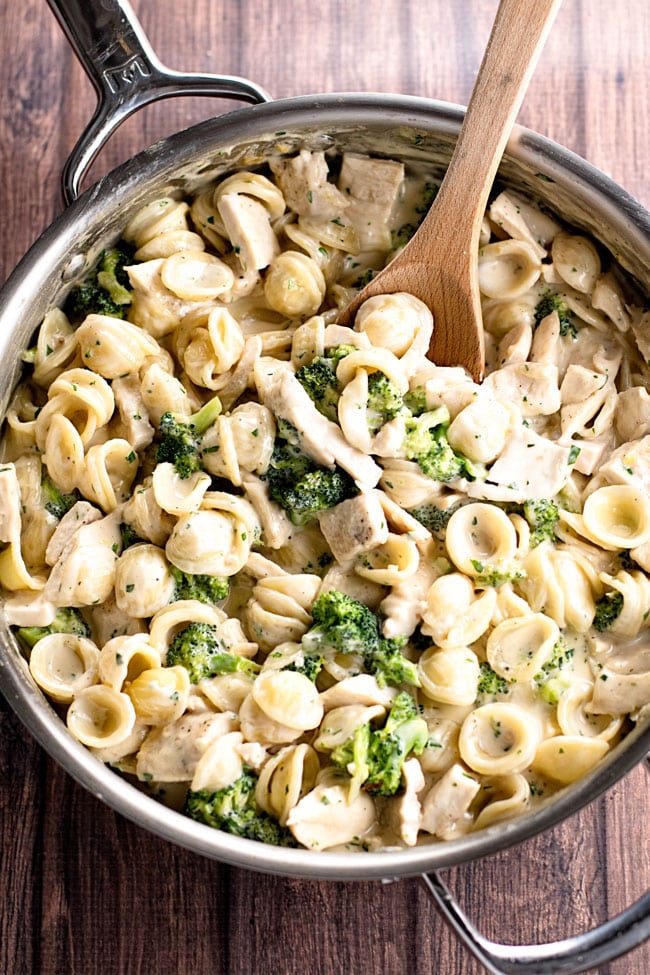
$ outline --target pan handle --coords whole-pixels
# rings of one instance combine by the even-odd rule
[[[491,975],[575,975],[608,962],[639,946],[650,937],[650,890],[621,913],[586,933],[555,942],[524,946],[509,945],[492,942],[482,935],[460,908],[438,872],[422,875],[422,879],[443,918],[463,943]],[[650,755],[646,757],[645,765],[650,771]]]
[[[47,0],[97,92],[98,102],[95,114],[80,137],[65,165],[62,176],[63,199],[69,204],[79,196],[81,183],[92,162],[108,139],[121,123],[140,108],[156,100],[181,95],[218,96],[256,103],[269,101],[270,97],[264,90],[248,80],[234,76],[176,72],[165,67],[156,56],[127,0]]]
[[[422,875],[422,879],[433,898],[438,909],[453,931],[491,975],[574,975],[604,964],[637,947],[650,937],[650,892],[646,893],[622,913],[584,934],[558,941],[535,945],[519,946],[496,943],[485,938],[466,916],[437,872]]]

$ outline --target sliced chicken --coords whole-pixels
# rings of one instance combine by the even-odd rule
[[[351,475],[361,489],[373,487],[377,484],[382,472],[373,459],[348,443],[339,427],[320,413],[288,365],[273,369],[265,368],[264,360],[259,360],[255,366],[255,380],[260,398],[275,416],[288,421],[297,431],[302,449],[317,463],[331,468],[336,464]]]
[[[411,847],[416,845],[422,817],[422,808],[418,795],[423,789],[425,785],[425,780],[418,758],[412,758],[403,763],[402,776],[404,788],[404,793],[388,800],[386,806],[386,816],[389,824],[405,845]]]
[[[271,226],[267,209],[259,201],[240,193],[226,193],[219,198],[218,209],[228,236],[232,243],[242,268],[246,271],[266,268],[281,249],[276,235]]]
[[[498,402],[514,404],[525,418],[556,413],[560,408],[561,403],[557,367],[551,364],[538,363],[517,363],[505,366],[487,377],[484,386],[493,393]]]
[[[469,496],[491,500],[516,501],[531,499],[552,498],[564,487],[571,473],[569,460],[571,448],[549,440],[522,425],[514,430],[503,451],[488,471],[486,484],[474,482],[469,485],[467,492]]]

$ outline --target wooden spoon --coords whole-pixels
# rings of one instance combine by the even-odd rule
[[[368,297],[405,291],[418,297],[431,309],[435,320],[428,357],[438,365],[463,365],[478,382],[482,379],[484,370],[484,346],[477,263],[480,228],[495,175],[527,86],[561,0],[501,0],[493,27],[452,158],[437,195],[419,229],[399,254],[363,288],[339,317],[341,324],[351,324],[357,309]]]

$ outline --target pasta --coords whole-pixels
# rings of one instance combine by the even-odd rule
[[[113,279],[103,264],[91,282],[103,301],[81,312],[76,298],[48,312],[25,359],[25,373],[7,410],[0,469],[0,573],[6,621],[13,627],[33,678],[79,742],[155,797],[174,794],[186,815],[251,839],[317,850],[374,850],[450,840],[524,814],[592,770],[650,709],[650,657],[644,639],[650,620],[650,347],[642,297],[600,246],[509,189],[498,190],[487,209],[477,259],[486,341],[486,379],[479,385],[461,368],[428,361],[433,316],[412,294],[381,295],[362,303],[352,329],[337,325],[338,312],[407,239],[432,192],[432,181],[392,160],[304,149],[228,175],[188,199],[167,195],[127,216]]]

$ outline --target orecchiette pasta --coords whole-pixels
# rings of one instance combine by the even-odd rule
[[[69,732],[101,761],[129,774],[156,797],[173,794],[187,816],[252,839],[316,850],[377,849],[446,841],[527,813],[591,770],[649,710],[650,656],[643,634],[650,624],[650,318],[619,268],[595,243],[507,187],[490,200],[476,256],[485,330],[486,378],[479,385],[461,367],[429,361],[433,314],[417,297],[402,293],[377,296],[361,304],[352,329],[336,323],[339,311],[406,241],[436,187],[395,160],[303,149],[224,176],[186,199],[174,191],[126,216],[119,248],[109,253],[119,285],[114,314],[73,301],[48,311],[25,358],[25,373],[8,406],[0,467],[0,573],[6,621],[14,628],[33,679],[65,718]],[[109,291],[115,284],[102,263],[93,273],[93,287]]]

